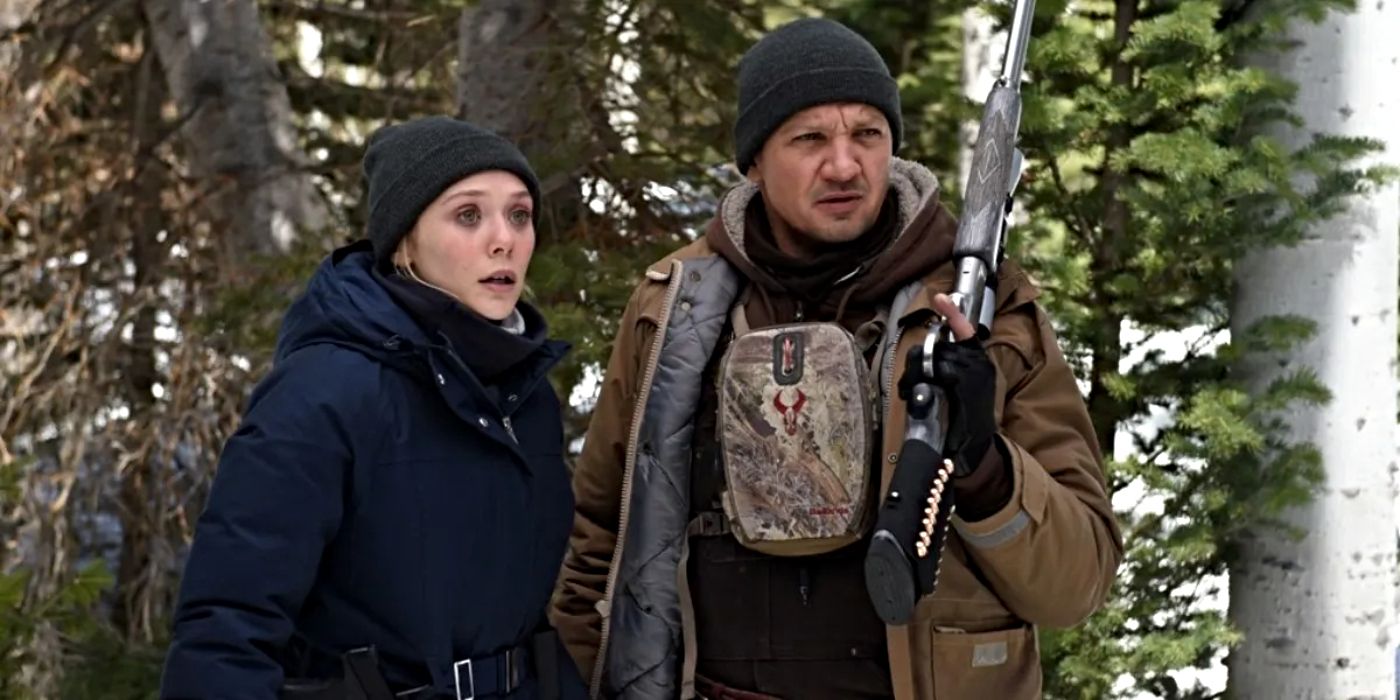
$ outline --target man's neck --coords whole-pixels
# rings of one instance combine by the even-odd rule
[[[764,207],[769,226],[769,230],[775,244],[782,253],[796,260],[809,260],[815,257],[818,252],[810,243],[808,238],[800,233],[770,207]]]

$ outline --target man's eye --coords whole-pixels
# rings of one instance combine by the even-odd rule
[[[883,134],[882,130],[877,128],[868,128],[860,131],[858,135],[868,138],[878,138]]]
[[[470,226],[479,223],[480,219],[480,212],[474,208],[470,208],[459,211],[457,218],[460,223]]]
[[[529,211],[524,209],[515,209],[510,215],[512,223],[519,226],[523,226],[530,221],[531,215]]]
[[[824,138],[823,134],[816,132],[808,132],[800,135],[795,138],[794,141],[801,141],[814,142],[822,140]]]

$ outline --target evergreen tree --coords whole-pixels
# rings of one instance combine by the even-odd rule
[[[49,695],[111,697],[149,694],[185,539],[200,510],[219,447],[235,425],[247,392],[265,371],[280,314],[322,255],[363,232],[359,163],[365,137],[384,120],[458,112],[459,24],[467,0],[262,0],[257,4],[288,96],[306,169],[332,206],[333,228],[303,238],[291,253],[260,259],[259,274],[240,285],[219,285],[217,225],[196,206],[204,192],[175,133],[181,118],[173,97],[150,84],[162,76],[138,3],[51,0],[0,38],[0,64],[19,57],[17,70],[0,75],[0,330],[0,473],[16,495],[1,518],[0,605],[16,613],[0,620],[0,668],[34,668],[33,639],[40,638],[51,661],[131,680],[130,694],[73,673]],[[1208,664],[1237,638],[1220,610],[1203,608],[1238,532],[1307,497],[1317,470],[1317,453],[1272,431],[1267,412],[1293,401],[1324,401],[1327,392],[1305,373],[1287,376],[1259,397],[1245,393],[1230,373],[1231,360],[1246,349],[1280,347],[1309,334],[1305,320],[1275,319],[1224,343],[1232,263],[1251,247],[1290,243],[1375,173],[1347,169],[1370,143],[1325,137],[1296,154],[1261,133],[1262,125],[1286,117],[1291,86],[1242,62],[1295,15],[1315,16],[1337,0],[1231,3],[1214,0],[1041,0],[1029,58],[1023,145],[1031,162],[1019,202],[1027,224],[1011,232],[1011,252],[1036,272],[1068,353],[1080,370],[1103,447],[1124,444],[1111,468],[1130,548],[1112,604],[1080,629],[1044,635],[1048,696],[1102,698],[1148,691],[1167,698],[1204,695],[1174,679],[1180,670]],[[797,15],[824,13],[849,23],[876,44],[901,81],[908,137],[904,154],[935,169],[956,212],[959,125],[978,114],[959,89],[961,13],[967,3],[866,0],[636,0],[548,2],[574,39],[567,60],[551,62],[550,84],[573,86],[527,136],[560,159],[536,159],[546,180],[567,182],[577,200],[574,215],[550,217],[529,276],[531,295],[576,350],[554,378],[562,397],[582,400],[567,417],[569,436],[581,435],[592,409],[586,390],[609,350],[619,313],[646,263],[694,238],[736,173],[730,168],[735,63],[754,38]],[[121,575],[144,583],[135,605],[95,599],[103,578],[84,566],[117,546],[96,527],[121,509],[119,498],[144,498],[141,569]],[[1184,355],[1153,349],[1154,342],[1186,335]],[[1312,173],[1317,187],[1301,191],[1292,184],[1299,173]],[[64,637],[68,622],[85,617],[94,623]],[[314,61],[300,59],[304,45],[320,45]],[[122,492],[121,473],[143,475]],[[1004,20],[1006,5],[987,5]]]
[[[1227,337],[1232,264],[1253,247],[1293,244],[1309,226],[1334,214],[1347,196],[1384,173],[1350,164],[1375,144],[1361,139],[1320,136],[1296,153],[1261,132],[1266,124],[1288,118],[1294,87],[1276,75],[1245,65],[1244,56],[1267,47],[1282,21],[1343,5],[1339,2],[1251,3],[1251,8],[1209,0],[1099,0],[1041,9],[1029,55],[1022,143],[1030,161],[1020,200],[1027,223],[1011,235],[1010,250],[1039,276],[1047,305],[1082,379],[1103,453],[1110,458],[1110,483],[1125,531],[1127,553],[1110,605],[1080,628],[1044,634],[1048,697],[1129,697],[1145,691],[1164,698],[1204,697],[1209,691],[1180,671],[1210,667],[1239,638],[1216,603],[1232,545],[1245,527],[1271,523],[1284,507],[1308,499],[1319,472],[1315,448],[1291,441],[1274,417],[1288,405],[1325,401],[1329,392],[1308,371],[1298,368],[1251,397],[1229,369],[1242,353],[1286,346],[1310,334],[1312,325],[1303,319],[1273,318]]]

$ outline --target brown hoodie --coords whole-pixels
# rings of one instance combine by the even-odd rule
[[[864,595],[863,557],[868,541],[831,554],[797,559],[759,555],[745,550],[730,536],[693,539],[689,571],[698,637],[698,677],[730,687],[756,689],[783,697],[887,697],[892,694],[885,643],[885,629]],[[937,180],[928,170],[909,161],[892,162],[889,192],[878,220],[861,238],[818,254],[814,260],[800,261],[781,254],[773,241],[762,197],[753,185],[732,190],[721,204],[721,213],[706,230],[706,240],[751,282],[745,313],[753,329],[797,320],[836,321],[860,337],[871,337],[857,330],[890,303],[898,288],[929,273],[950,258],[957,223],[940,204]],[[712,369],[707,373],[696,421],[693,495],[701,502],[710,501],[720,488],[713,452],[716,408]],[[981,510],[990,515],[1010,498],[1012,482],[1000,460],[992,460],[972,478],[991,504]],[[814,662],[824,667],[820,676],[810,673]]]
[[[894,209],[892,218],[882,214],[878,227],[888,218],[894,229],[893,240],[868,260],[849,260],[850,277],[834,285],[816,309],[803,307],[803,315],[810,320],[833,319],[842,311],[840,321],[851,330],[873,315],[877,304],[887,304],[898,288],[929,273],[950,258],[956,233],[956,222],[939,201],[939,182],[929,170],[912,162],[896,159],[891,163],[890,192],[884,207]],[[750,326],[755,328],[794,321],[799,307],[804,305],[778,276],[752,259],[745,241],[756,235],[769,235],[758,187],[749,182],[728,192],[720,204],[720,212],[706,228],[705,237],[710,246],[737,268],[755,287],[745,308]]]

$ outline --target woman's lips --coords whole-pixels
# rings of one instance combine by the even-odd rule
[[[517,282],[517,278],[515,274],[507,270],[500,270],[478,281],[490,291],[497,293],[509,293],[515,289]]]

